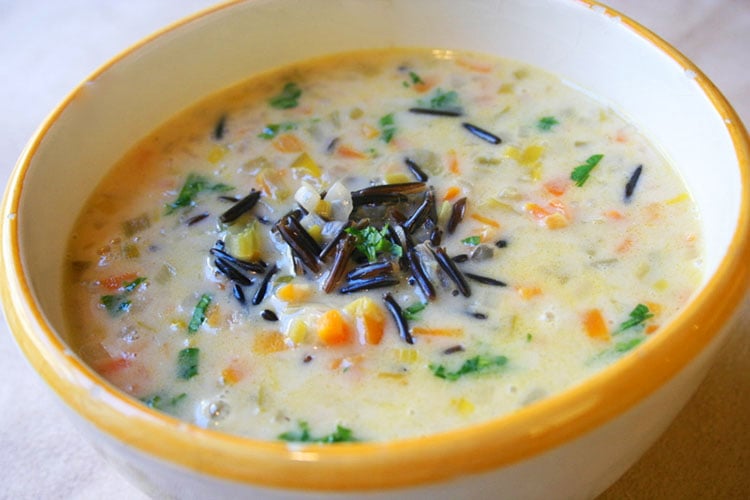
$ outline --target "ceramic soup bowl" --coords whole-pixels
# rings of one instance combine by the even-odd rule
[[[113,60],[85,81],[53,112],[27,146],[10,181],[2,207],[2,296],[7,319],[22,351],[96,447],[150,495],[173,498],[343,498],[363,495],[369,498],[469,498],[473,497],[556,498],[593,497],[615,481],[662,433],[699,384],[725,336],[729,322],[744,297],[750,278],[750,165],[747,134],[734,111],[707,78],[683,56],[644,28],[597,3],[583,0],[256,0],[231,2],[199,14],[148,39]],[[472,50],[524,61],[559,75],[606,102],[639,126],[677,167],[695,198],[704,224],[706,277],[697,293],[681,313],[636,352],[575,387],[495,420],[446,433],[392,442],[302,446],[256,441],[196,427],[145,407],[105,382],[67,347],[61,296],[64,252],[71,227],[86,198],[107,171],[135,142],[183,108],[256,72],[319,55],[349,50],[395,46]]]

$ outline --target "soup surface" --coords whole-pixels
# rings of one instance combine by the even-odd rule
[[[684,184],[668,163],[634,126],[606,106],[558,78],[521,63],[475,54],[436,50],[386,50],[337,55],[262,74],[186,110],[136,145],[103,181],[84,208],[70,240],[65,296],[72,343],[81,357],[110,382],[150,406],[199,425],[262,439],[316,442],[395,439],[439,432],[506,414],[576,384],[626,354],[654,334],[689,298],[701,281],[702,246],[698,215]]]

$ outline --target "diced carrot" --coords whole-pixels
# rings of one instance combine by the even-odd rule
[[[292,303],[298,303],[304,300],[311,295],[312,291],[309,285],[289,283],[280,287],[276,292],[276,297],[285,302]]]
[[[567,190],[571,184],[570,180],[566,178],[559,178],[550,180],[543,184],[546,191],[555,196],[562,196]]]
[[[252,349],[255,354],[269,354],[286,350],[288,346],[286,344],[284,335],[277,331],[266,331],[264,332],[260,332],[254,336],[254,339]]]
[[[624,215],[620,212],[617,210],[613,210],[606,211],[604,215],[608,218],[614,220],[620,220],[624,219]]]
[[[628,142],[628,136],[626,131],[621,129],[616,134],[614,138],[615,141],[619,143],[624,143]]]
[[[606,322],[603,315],[599,309],[592,309],[587,311],[584,315],[583,321],[586,333],[591,338],[603,340],[609,340],[610,337]]]
[[[659,329],[659,325],[655,324],[650,324],[646,326],[645,331],[646,334],[651,334],[655,332]]]
[[[352,333],[349,325],[341,313],[335,309],[330,309],[323,314],[318,320],[317,325],[317,333],[320,340],[327,345],[339,345],[351,342]]]
[[[214,328],[218,327],[222,320],[221,309],[218,305],[211,305],[205,314],[205,323],[209,326]]]
[[[304,148],[304,145],[301,140],[294,135],[295,134],[286,133],[278,136],[272,143],[274,148],[283,153],[303,152]]]
[[[448,166],[450,172],[456,175],[460,175],[460,168],[457,155],[453,149],[448,152]]]
[[[471,214],[470,217],[482,223],[495,228],[500,228],[500,224],[496,221],[488,217],[478,214]]]
[[[366,159],[367,155],[364,153],[349,146],[345,145],[339,145],[336,151],[338,155],[346,158],[359,159]]]
[[[238,369],[230,366],[221,371],[221,383],[226,386],[230,386],[236,384],[242,377],[242,375]]]
[[[474,61],[468,60],[464,58],[457,58],[455,61],[457,65],[472,71],[480,73],[488,73],[492,70],[492,66],[488,64],[485,64]]]
[[[366,314],[356,318],[356,327],[362,343],[370,345],[376,345],[380,343],[384,334],[384,320],[378,318],[374,316]]]
[[[420,93],[424,93],[428,91],[433,88],[436,83],[436,79],[432,78],[428,78],[426,79],[422,79],[422,81],[414,84],[412,86],[413,89]]]
[[[461,193],[461,189],[456,186],[452,186],[447,189],[445,194],[444,197],[445,200],[451,200],[455,198]]]
[[[123,357],[119,357],[115,358],[108,358],[100,362],[94,363],[95,370],[100,374],[104,376],[108,376],[127,368],[131,367],[131,358]]]
[[[369,297],[363,297],[351,302],[343,310],[355,318],[356,330],[361,344],[375,345],[380,343],[384,334],[385,314],[381,307]]]
[[[633,240],[629,238],[625,238],[616,248],[616,252],[621,253],[625,253],[631,249],[633,245]]]
[[[133,281],[138,277],[137,273],[130,272],[108,277],[103,279],[99,281],[99,285],[107,290],[112,291],[118,290],[120,288],[125,284]]]
[[[542,294],[542,290],[538,287],[534,286],[520,286],[515,288],[518,293],[523,299],[528,300],[534,297]]]
[[[452,337],[460,337],[464,335],[463,329],[459,328],[438,328],[418,327],[414,327],[411,329],[411,333],[418,336],[421,335],[435,336]]]
[[[535,218],[539,220],[543,220],[545,218],[550,215],[550,212],[536,203],[529,202],[524,205],[524,209],[528,212]]]

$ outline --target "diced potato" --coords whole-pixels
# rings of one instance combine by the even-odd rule
[[[307,335],[307,327],[304,321],[294,318],[296,319],[291,320],[287,328],[286,337],[296,345],[304,343],[306,339]]]

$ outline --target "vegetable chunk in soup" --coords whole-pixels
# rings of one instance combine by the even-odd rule
[[[198,425],[261,439],[327,443],[400,439],[448,430],[503,415],[577,384],[648,340],[690,297],[702,278],[702,242],[697,211],[682,180],[639,130],[608,107],[550,74],[517,62],[470,53],[418,50],[387,50],[338,55],[298,64],[254,77],[183,112],[137,144],[112,170],[85,206],[70,240],[65,287],[68,320],[76,352],[106,379],[149,406]]]

